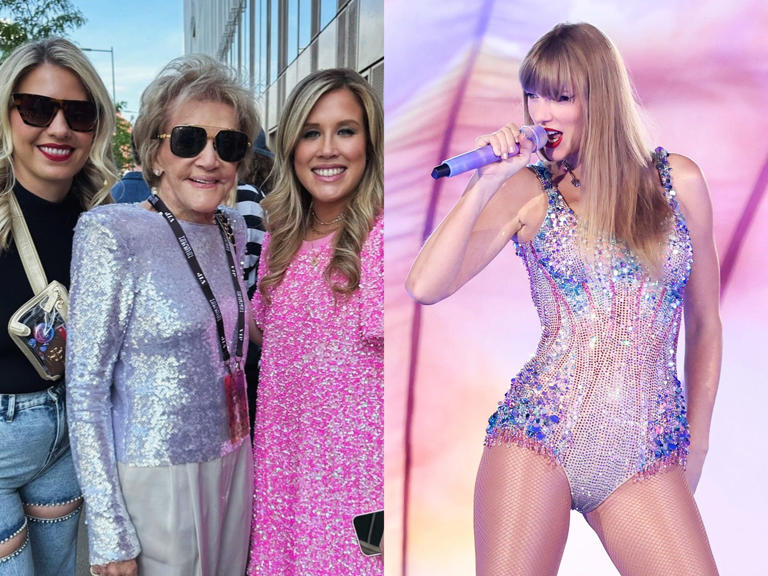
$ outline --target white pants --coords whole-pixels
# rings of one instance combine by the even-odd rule
[[[127,509],[138,535],[142,552],[137,559],[140,576],[243,576],[246,567],[250,530],[253,488],[253,462],[250,441],[247,437],[240,447],[222,458],[206,462],[153,467],[136,467],[118,463],[118,474]]]

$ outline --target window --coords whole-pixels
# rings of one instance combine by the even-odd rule
[[[312,0],[299,0],[299,49],[300,51],[307,47],[310,43],[312,38]]]
[[[333,20],[337,13],[337,0],[321,0],[320,25],[320,29],[324,28],[327,24]]]

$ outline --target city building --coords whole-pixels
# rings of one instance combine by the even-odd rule
[[[254,93],[268,134],[274,134],[285,99],[300,79],[316,70],[334,67],[353,67],[371,82],[377,92],[383,97],[384,38],[383,23],[383,0],[184,0],[185,53],[205,53],[236,68]]]

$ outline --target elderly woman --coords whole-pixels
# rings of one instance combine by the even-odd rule
[[[61,326],[55,331],[49,319],[35,326],[34,338],[26,339],[25,355],[6,329],[12,315],[34,296],[26,273],[19,224],[24,221],[48,282],[69,286],[73,228],[81,212],[108,200],[109,184],[115,180],[110,151],[115,114],[108,93],[92,65],[78,48],[64,39],[48,39],[20,46],[0,66],[0,278],[0,373],[0,516],[0,574],[70,575],[75,573],[75,544],[82,499],[71,457],[64,406],[65,398],[61,351],[55,344],[66,331]],[[49,363],[38,364],[36,360],[45,357]],[[11,218],[14,204],[19,211]]]
[[[145,177],[155,193],[144,203],[114,205],[95,211],[77,223],[73,254],[68,383],[72,441],[76,467],[86,500],[92,574],[205,575],[241,574],[245,571],[252,486],[252,466],[242,363],[248,339],[245,290],[237,263],[245,246],[245,224],[235,210],[220,206],[234,189],[237,174],[259,125],[251,97],[228,70],[206,56],[182,57],[169,63],[144,92],[134,134]]]

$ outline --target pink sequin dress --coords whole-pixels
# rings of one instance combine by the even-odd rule
[[[264,333],[254,435],[255,479],[254,510],[249,574],[282,575],[370,575],[383,573],[382,556],[364,557],[358,547],[352,517],[383,508],[383,215],[379,216],[362,249],[360,287],[351,296],[335,299],[323,274],[330,259],[332,236],[303,244],[287,269],[282,282],[272,290],[269,304],[256,292],[252,301],[255,320]],[[267,234],[258,279],[264,276],[271,238]]]

